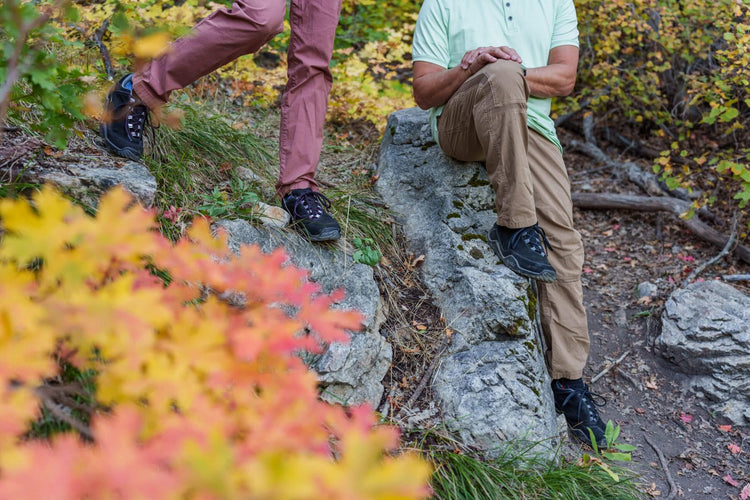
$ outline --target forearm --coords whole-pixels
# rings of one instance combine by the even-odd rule
[[[546,66],[535,68],[528,68],[526,74],[526,79],[530,89],[530,94],[535,97],[546,98],[568,96],[573,90],[576,79],[576,67],[569,64],[553,63]]]
[[[448,100],[465,81],[470,76],[470,70],[464,69],[459,65],[454,68],[423,74],[415,78],[413,82],[413,92],[415,100],[418,106],[423,109],[427,109],[445,104]]]

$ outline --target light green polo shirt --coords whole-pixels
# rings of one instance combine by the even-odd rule
[[[547,66],[550,49],[565,45],[579,46],[576,14],[573,0],[424,0],[417,22],[413,40],[412,60],[432,63],[448,69],[459,65],[466,52],[482,46],[507,46],[516,50],[526,68]],[[551,99],[530,97],[527,104],[528,126],[537,131],[561,148],[550,113],[551,109]],[[437,118],[442,112],[441,106],[431,110],[431,122],[434,139],[438,141]]]

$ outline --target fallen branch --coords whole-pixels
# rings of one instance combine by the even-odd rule
[[[651,441],[647,435],[644,435],[644,438],[649,445],[653,448],[659,458],[662,467],[665,473],[668,484],[670,488],[669,494],[666,498],[666,500],[673,500],[677,494],[678,490],[677,487],[672,478],[668,467],[668,463],[665,457],[659,448]]]
[[[590,384],[594,384],[601,378],[624,360],[631,352],[630,349],[624,353],[617,359],[611,364],[591,379]]]
[[[681,223],[698,237],[719,247],[723,247],[727,244],[729,237],[718,232],[696,217],[685,219],[680,216],[691,208],[691,203],[667,196],[652,197],[603,193],[573,193],[572,198],[575,206],[584,209],[616,209],[655,212],[668,212],[678,217]],[[742,245],[737,245],[733,252],[737,257],[746,263],[750,263],[750,248]]]
[[[40,399],[43,405],[55,418],[68,424],[75,430],[79,432],[81,436],[89,440],[94,441],[94,436],[91,430],[88,426],[65,411],[63,406],[54,401],[50,396],[44,393],[44,391],[36,391],[36,394]]]
[[[746,281],[750,281],[750,274],[739,274],[735,275],[723,275],[722,278],[723,280],[731,282]]]
[[[728,254],[730,253],[737,242],[738,232],[738,215],[736,211],[732,220],[732,227],[729,239],[720,253],[713,258],[698,267],[683,281],[682,286],[683,288],[698,277],[706,268],[715,264],[724,258]]]

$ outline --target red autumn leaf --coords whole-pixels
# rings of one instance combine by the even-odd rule
[[[727,447],[732,454],[737,454],[741,452],[741,450],[740,446],[739,446],[734,443],[729,443],[727,446]]]
[[[720,425],[719,424],[718,429],[724,432],[731,432],[732,426],[733,425]]]
[[[750,499],[750,483],[748,483],[742,490],[740,494],[740,499],[742,500],[746,500]]]
[[[680,418],[684,423],[689,424],[693,422],[693,416],[689,414],[683,413],[680,416]]]

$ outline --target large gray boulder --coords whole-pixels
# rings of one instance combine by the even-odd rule
[[[750,298],[729,285],[716,281],[696,282],[674,292],[666,303],[662,318],[662,333],[656,340],[656,349],[680,371],[689,375],[689,386],[695,391],[701,393],[718,405],[719,409],[737,425],[750,424]]]
[[[50,183],[71,197],[90,206],[97,206],[99,198],[112,187],[119,185],[129,192],[146,208],[153,205],[157,187],[156,180],[145,166],[136,162],[108,157],[93,157],[82,155],[66,154],[64,165],[58,161],[56,165],[47,165],[32,161],[21,175],[19,181],[34,183]]]
[[[447,324],[456,331],[453,342],[436,371],[432,386],[449,428],[456,432],[464,442],[491,452],[506,441],[543,441],[558,436],[552,396],[538,333],[535,326],[536,303],[529,282],[501,265],[486,241],[486,234],[496,219],[493,192],[482,164],[457,162],[447,157],[431,139],[427,112],[415,108],[395,112],[390,117],[380,153],[377,189],[401,222],[413,252],[424,255],[423,278],[444,312]]]
[[[391,365],[393,352],[390,345],[378,332],[385,317],[380,295],[371,267],[353,262],[352,258],[339,250],[331,250],[319,244],[313,244],[292,232],[255,227],[243,220],[223,220],[216,225],[227,231],[229,247],[236,252],[242,244],[258,244],[263,252],[269,253],[279,246],[284,247],[294,265],[310,271],[310,280],[319,284],[326,294],[342,287],[346,293],[345,299],[336,306],[343,309],[356,309],[365,316],[364,325],[362,332],[353,332],[349,343],[334,343],[322,354],[306,360],[318,374],[322,389],[322,398],[333,403],[356,405],[368,402],[375,407],[379,404],[384,389],[381,383]]]

